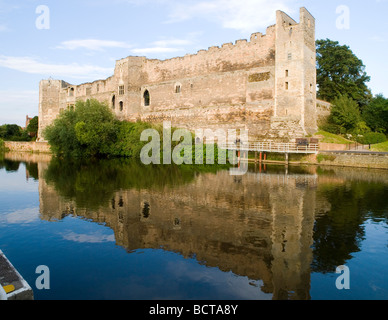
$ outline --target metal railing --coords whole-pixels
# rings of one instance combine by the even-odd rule
[[[252,151],[274,153],[290,153],[313,154],[317,154],[319,151],[319,144],[315,144],[299,145],[296,143],[287,143],[265,142],[253,142],[248,144],[240,143],[226,143],[218,145],[222,149],[233,150],[248,151]]]

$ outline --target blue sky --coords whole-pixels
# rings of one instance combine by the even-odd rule
[[[374,94],[382,93],[388,97],[385,74],[388,70],[387,56],[388,48],[388,0],[328,0],[324,1],[310,0],[135,0],[69,0],[65,1],[43,0],[0,0],[0,124],[13,123],[24,126],[26,115],[33,116],[38,115],[39,81],[50,77],[76,84],[107,78],[112,75],[116,60],[132,55],[161,59],[171,58],[240,39],[249,39],[251,32],[265,32],[267,26],[274,24],[276,10],[283,10],[299,22],[299,7],[306,7],[317,20],[317,39],[328,38],[349,46],[364,63],[371,78],[369,86]]]

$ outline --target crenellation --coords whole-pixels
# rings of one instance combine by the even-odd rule
[[[117,118],[123,120],[138,120],[160,122],[167,119],[173,121],[173,125],[194,130],[199,127],[214,127],[218,125],[224,128],[248,128],[253,137],[275,138],[280,135],[282,139],[292,139],[316,130],[315,18],[303,7],[300,11],[300,24],[284,13],[278,10],[276,24],[266,28],[266,33],[257,32],[251,34],[250,40],[242,39],[200,50],[195,54],[190,54],[165,60],[149,59],[145,57],[131,56],[116,61],[114,75],[106,79],[78,85],[72,85],[63,81],[49,80],[42,81],[40,85],[40,115],[43,120],[40,124],[39,139],[43,141],[42,130],[53,121],[60,111],[74,106],[77,100],[84,100],[94,98],[107,103]],[[293,132],[287,138],[285,132]]]
[[[247,42],[247,39],[238,39],[240,40],[236,40],[235,43],[236,46],[247,44],[248,40]]]
[[[233,47],[233,43],[231,42],[227,43],[226,43],[222,45],[222,48],[226,48],[228,49],[232,47]]]

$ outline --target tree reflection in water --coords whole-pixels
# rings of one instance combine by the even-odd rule
[[[59,220],[68,215],[75,215],[99,223],[104,223],[114,231],[116,243],[131,252],[140,249],[162,249],[178,253],[187,258],[195,257],[199,263],[254,280],[261,280],[261,292],[273,294],[273,299],[310,299],[311,272],[333,273],[337,266],[345,264],[358,252],[365,237],[364,225],[367,220],[387,223],[388,213],[388,172],[359,169],[267,166],[263,169],[252,165],[247,175],[238,178],[230,176],[228,171],[218,167],[146,166],[134,161],[112,160],[81,162],[71,162],[54,159],[48,164],[28,162],[25,166],[33,178],[39,178],[39,186],[42,220]],[[17,170],[21,163],[0,159],[0,169]]]

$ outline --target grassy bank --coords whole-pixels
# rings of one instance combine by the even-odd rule
[[[343,144],[350,144],[355,142],[350,140],[349,140],[341,136],[337,135],[324,131],[319,131],[313,136],[320,137],[320,142],[324,143]]]
[[[388,141],[378,144],[372,145],[371,150],[377,152],[388,152]]]

